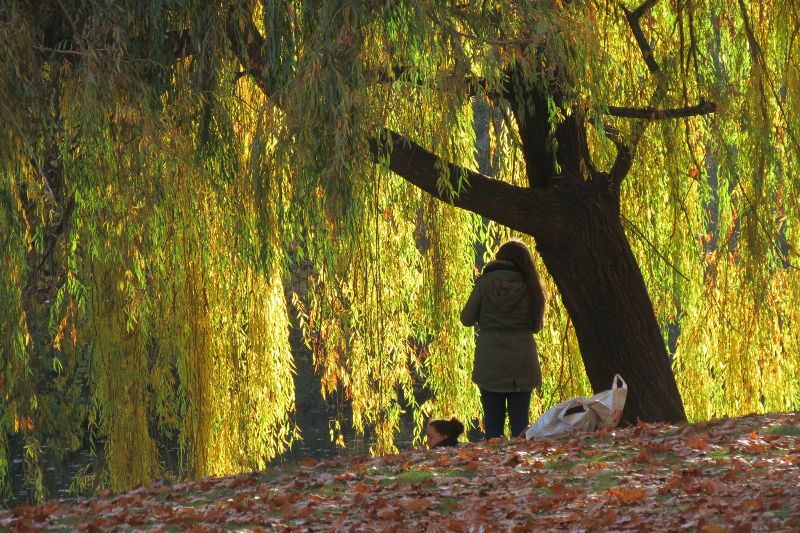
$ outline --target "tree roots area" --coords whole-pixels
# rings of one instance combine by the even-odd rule
[[[258,472],[191,482],[160,481],[124,494],[102,493],[97,498],[26,505],[0,512],[0,530],[25,531],[410,531],[699,531],[703,532],[800,531],[800,412],[747,416],[686,425],[651,424],[537,440],[490,441],[431,451],[413,450],[379,458],[351,457],[320,462],[308,459]]]

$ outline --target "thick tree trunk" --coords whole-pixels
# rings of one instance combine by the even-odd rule
[[[592,166],[585,139],[585,127],[580,116],[574,113],[556,127],[557,154],[551,152],[548,97],[526,82],[522,72],[513,69],[510,74],[516,81],[510,84],[506,96],[517,119],[529,181],[529,188],[518,187],[449,165],[452,176],[467,175],[466,183],[453,182],[457,195],[442,193],[437,182],[443,164],[438,157],[410,140],[385,129],[369,143],[373,155],[378,161],[382,154],[389,153],[392,170],[431,195],[534,237],[542,257],[557,285],[574,324],[586,370],[595,392],[608,389],[615,373],[621,374],[630,387],[623,419],[632,422],[639,418],[646,421],[683,421],[685,416],[666,350],[642,276],[620,223],[617,187],[629,167],[631,154],[622,150],[609,175],[601,173]],[[268,95],[274,94],[268,89],[275,80],[266,79],[265,42],[253,23],[243,29],[237,25],[231,26],[231,44],[247,70]],[[554,91],[554,98],[560,103],[559,91]]]
[[[642,275],[620,222],[619,185],[630,167],[630,153],[622,148],[609,174],[594,168],[586,139],[584,119],[579,112],[568,116],[551,134],[547,97],[537,87],[526,87],[522,78],[509,94],[520,131],[530,186],[533,190],[547,191],[548,212],[555,213],[545,225],[537,224],[529,233],[535,238],[538,250],[559,291],[574,326],[586,372],[595,392],[608,389],[617,373],[625,379],[629,389],[622,421],[634,424],[637,420],[679,422],[686,418],[666,349]],[[553,97],[558,104],[561,100],[560,91],[553,89]],[[550,149],[548,139],[555,140],[555,150]],[[515,70],[511,76],[521,76]]]
[[[574,325],[586,371],[594,390],[598,392],[609,388],[614,374],[619,373],[629,384],[629,394],[622,420],[634,423],[638,420],[679,422],[686,419],[662,336],[639,268],[620,223],[618,197],[608,188],[609,176],[599,175],[587,182],[573,172],[548,179],[531,179],[532,188],[519,188],[475,174],[469,174],[469,184],[455,200],[456,205],[488,217],[518,231],[532,235],[548,270],[553,277]],[[416,144],[395,139],[390,168],[430,194],[447,201],[436,187],[436,157]],[[377,158],[382,146],[376,142],[373,147]]]
[[[661,333],[640,271],[620,222],[614,199],[600,195],[570,195],[560,226],[564,232],[556,242],[537,241],[537,248],[549,272],[553,277],[574,325],[586,371],[595,393],[610,388],[613,376],[618,373],[626,380],[629,390],[622,421],[634,423],[638,420],[679,422],[685,420],[685,414]]]

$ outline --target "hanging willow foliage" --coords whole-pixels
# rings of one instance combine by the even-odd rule
[[[9,497],[10,454],[24,453],[27,483],[36,499],[45,497],[44,466],[77,450],[98,448],[96,480],[118,491],[159,477],[172,446],[179,447],[181,476],[217,475],[262,467],[295,439],[293,365],[288,340],[293,315],[311,349],[324,395],[342,395],[351,403],[353,428],[372,434],[372,453],[391,453],[403,408],[413,409],[418,434],[428,416],[456,416],[473,425],[481,418],[477,391],[470,381],[474,333],[457,322],[477,269],[506,237],[526,237],[427,195],[388,169],[390,162],[373,149],[387,127],[439,156],[439,192],[452,200],[469,180],[448,174],[447,162],[467,170],[477,168],[474,101],[488,108],[488,154],[494,179],[527,186],[519,129],[501,94],[511,65],[523,74],[523,84],[558,88],[567,104],[547,101],[552,128],[578,111],[590,118],[588,148],[598,166],[610,167],[615,151],[604,122],[638,142],[631,172],[622,185],[620,214],[647,284],[689,419],[800,408],[797,225],[798,17],[792,2],[650,1],[641,21],[660,68],[649,69],[621,6],[599,1],[449,3],[420,0],[378,2],[369,0],[205,2],[9,2],[0,12],[0,476]],[[564,398],[591,392],[572,325],[552,280],[537,257],[549,297],[545,328],[537,337],[545,383],[533,400],[532,417]],[[686,108],[704,100],[716,103],[715,114],[657,121],[646,129],[614,106]]]

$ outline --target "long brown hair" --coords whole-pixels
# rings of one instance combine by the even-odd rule
[[[545,303],[545,295],[544,290],[534,264],[532,256],[527,246],[521,240],[513,239],[502,244],[495,254],[495,259],[509,261],[521,270],[526,282],[526,286],[530,297],[530,306],[533,319],[534,331],[538,331],[542,328]]]

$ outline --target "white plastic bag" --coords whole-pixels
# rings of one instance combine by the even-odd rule
[[[576,430],[591,431],[602,428],[607,428],[616,426],[621,418],[627,394],[627,385],[620,375],[616,374],[612,382],[612,388],[594,395],[590,398],[578,397],[564,401],[542,414],[538,420],[526,430],[525,435],[526,439],[551,436]]]

